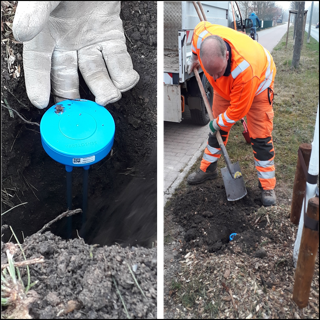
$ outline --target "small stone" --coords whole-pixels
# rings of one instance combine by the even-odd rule
[[[263,249],[259,249],[261,250],[257,250],[255,253],[255,257],[261,258],[262,259],[267,256],[267,252]]]

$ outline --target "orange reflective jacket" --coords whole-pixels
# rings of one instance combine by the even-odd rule
[[[254,98],[269,87],[272,88],[276,72],[276,68],[271,55],[264,47],[246,35],[238,32],[233,29],[203,21],[195,27],[192,42],[192,52],[197,55],[201,66],[208,80],[216,92],[225,99],[230,101],[230,105],[228,109],[216,119],[218,124],[222,130],[229,131],[233,124],[245,116],[250,108]],[[204,69],[200,56],[200,46],[203,40],[210,35],[218,35],[231,46],[231,74],[228,76],[222,76],[215,81]]]

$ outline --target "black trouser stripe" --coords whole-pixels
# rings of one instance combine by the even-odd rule
[[[274,144],[270,143],[271,139],[271,137],[266,137],[268,138],[257,138],[255,139],[251,138],[252,146],[253,150],[257,153],[255,153],[255,157],[257,160],[264,161],[269,160],[274,157],[274,151],[270,151],[273,149],[273,145]]]
[[[218,141],[215,135],[213,136],[210,132],[209,136],[208,141],[209,146],[216,148],[220,148]],[[225,142],[228,135],[228,132],[226,132],[222,130],[220,130],[220,132],[223,142]]]

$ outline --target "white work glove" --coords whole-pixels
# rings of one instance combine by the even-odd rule
[[[80,99],[79,89],[78,66],[87,85],[96,98],[96,103],[104,106],[109,103],[115,102],[121,98],[121,93],[134,87],[139,80],[139,75],[133,68],[131,57],[128,53],[120,14],[120,1],[19,1],[13,24],[13,33],[16,40],[23,42],[23,58],[26,88],[29,99],[36,107],[42,109],[48,106],[50,94],[50,71],[52,90],[56,102],[68,99]]]
[[[187,64],[188,68],[188,74],[191,74],[194,68],[199,69],[200,67],[200,63],[198,59],[197,55],[196,55],[192,53],[191,60],[190,58]]]

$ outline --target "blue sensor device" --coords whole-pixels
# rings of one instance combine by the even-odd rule
[[[92,101],[81,99],[76,100],[65,100],[54,105],[46,111],[41,120],[40,125],[41,140],[44,149],[51,158],[60,163],[66,165],[66,170],[71,171],[73,167],[82,167],[89,166],[103,159],[110,151],[113,145],[115,130],[115,124],[112,116],[104,107]]]
[[[48,155],[53,159],[61,164],[65,165],[67,181],[67,200],[68,210],[72,209],[72,172],[74,167],[83,167],[84,171],[83,178],[83,195],[82,222],[85,223],[86,219],[88,184],[88,171],[91,165],[98,162],[108,155],[113,146],[115,130],[115,124],[112,116],[104,107],[92,101],[80,99],[74,100],[66,100],[58,103],[49,108],[42,117],[40,124],[40,130],[42,146]],[[68,238],[71,238],[72,230],[72,216],[68,218]]]
[[[230,234],[229,238],[231,242],[237,234],[238,233],[233,233],[231,234]]]

